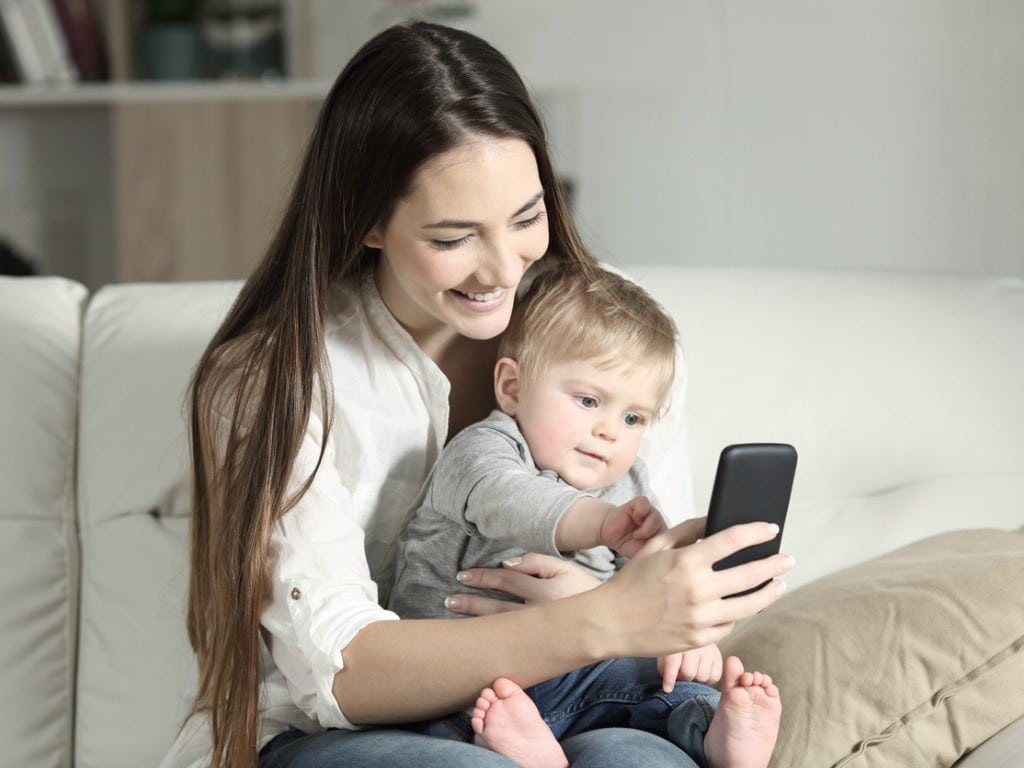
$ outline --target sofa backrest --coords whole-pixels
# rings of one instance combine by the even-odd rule
[[[116,285],[103,288],[91,299],[85,317],[80,394],[78,502],[82,555],[81,619],[75,748],[77,768],[155,767],[170,745],[183,715],[182,702],[195,674],[183,621],[188,572],[187,561],[188,498],[185,396],[192,369],[239,287],[232,283]]]
[[[78,565],[74,499],[75,433],[81,315],[87,292],[82,286],[59,278],[0,278],[0,553],[0,724],[1,764],[16,766],[66,766],[71,764],[73,692],[75,661]]]
[[[84,290],[64,280],[0,279],[0,731],[5,747],[1,764],[70,766],[73,728],[77,768],[156,766],[176,733],[195,668],[184,630],[188,513],[185,395],[191,369],[239,287],[232,283],[121,285],[104,288],[89,301],[79,348]],[[801,456],[785,542],[799,566],[787,579],[792,586],[929,534],[964,527],[1021,527],[1024,518],[1024,281],[872,272],[821,272],[647,266],[631,268],[631,274],[665,304],[679,324],[689,370],[688,413],[698,506],[706,505],[718,452],[731,441],[778,440],[796,444]],[[77,515],[81,566],[80,601],[73,483],[76,394],[78,405]],[[74,635],[79,614],[77,671]]]
[[[1024,526],[1024,296],[1024,279],[875,271],[754,269],[653,266],[630,269],[631,275],[653,292],[678,322],[689,374],[688,416],[698,509],[706,509],[719,452],[727,443],[763,441],[792,442],[800,456],[784,544],[799,565],[787,578],[790,587],[933,533],[960,528]]]

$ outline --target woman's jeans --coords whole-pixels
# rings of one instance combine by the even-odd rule
[[[656,768],[663,766],[705,767],[703,739],[718,703],[718,692],[702,684],[679,682],[670,694],[661,690],[661,678],[654,659],[625,658],[596,663],[526,689],[575,768],[617,768],[634,765]],[[284,733],[268,744],[261,754],[261,768],[325,768],[421,765],[425,768],[509,767],[515,764],[498,755],[465,742],[473,733],[464,712],[450,718],[415,724],[406,729],[338,730],[307,736],[295,730]]]
[[[287,731],[270,742],[261,753],[260,768],[517,768],[514,762],[484,748],[464,742],[438,738],[408,731],[390,728],[357,731],[333,730],[307,736],[298,731]],[[698,765],[667,740],[646,732],[622,728],[607,728],[578,735],[563,741],[562,746],[572,768],[627,768],[635,765],[644,768],[694,768]]]

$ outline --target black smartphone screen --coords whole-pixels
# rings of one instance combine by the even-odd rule
[[[738,524],[759,521],[771,522],[779,526],[779,535],[773,540],[741,550],[713,564],[714,570],[721,570],[776,554],[779,550],[795,474],[797,454],[793,446],[779,443],[752,443],[727,446],[721,453],[711,496],[705,536]]]

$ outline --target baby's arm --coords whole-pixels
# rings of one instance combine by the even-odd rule
[[[573,502],[562,515],[555,530],[555,543],[560,551],[572,551],[604,545],[627,557],[631,557],[651,538],[666,529],[665,523],[657,509],[652,506],[646,497],[639,496],[621,505],[616,505],[585,495]]]
[[[675,682],[679,680],[713,684],[722,678],[723,662],[721,651],[715,643],[701,647],[660,657],[657,661],[658,669],[662,676],[663,690],[669,692],[673,689]]]

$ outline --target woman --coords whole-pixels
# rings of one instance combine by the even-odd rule
[[[726,602],[720,598],[781,574],[790,564],[783,556],[719,573],[710,568],[722,556],[774,536],[766,524],[738,528],[696,544],[704,521],[684,523],[653,542],[620,574],[598,588],[584,573],[550,560],[528,558],[523,570],[473,573],[475,584],[511,591],[531,603],[517,612],[455,596],[452,609],[484,615],[464,621],[399,621],[377,604],[387,586],[392,544],[446,438],[489,412],[495,343],[508,321],[515,290],[530,265],[586,269],[591,262],[574,229],[550,163],[541,125],[520,79],[502,54],[472,35],[429,24],[389,28],[366,44],[343,70],[323,105],[286,214],[266,257],[249,280],[197,366],[192,392],[193,514],[188,629],[200,665],[196,705],[164,765],[263,766],[508,766],[506,759],[468,744],[431,739],[395,728],[361,728],[423,719],[462,709],[499,675],[529,685],[602,658],[655,655],[710,643],[776,598],[781,584]],[[575,766],[680,764],[681,751],[649,734],[618,730],[583,734],[563,746]]]

